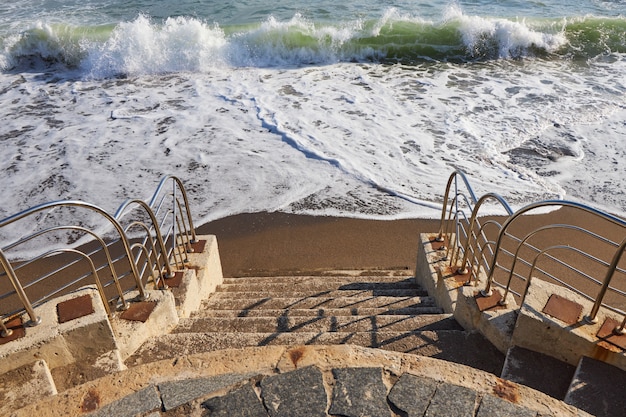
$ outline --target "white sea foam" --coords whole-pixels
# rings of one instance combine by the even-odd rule
[[[1,162],[5,197],[0,212],[1,218],[43,202],[61,199],[84,199],[112,212],[128,197],[148,198],[163,174],[180,176],[189,191],[197,224],[232,214],[262,210],[372,218],[436,217],[449,174],[457,167],[467,172],[478,193],[497,192],[517,207],[544,198],[573,198],[616,213],[626,213],[626,162],[623,139],[626,134],[626,57],[619,53],[588,60],[521,58],[455,63],[421,61],[408,65],[360,61],[374,45],[358,43],[390,23],[429,24],[429,29],[445,31],[446,20],[434,24],[391,11],[373,23],[357,19],[323,26],[298,14],[287,20],[269,18],[262,24],[227,29],[196,18],[180,17],[157,22],[144,15],[110,29],[97,28],[86,34],[42,24],[39,31],[4,38],[0,65],[36,51],[43,57],[78,57],[81,66],[60,72],[57,64],[4,72],[0,77],[0,138],[5,156]],[[457,13],[446,18],[460,20],[469,45],[485,33],[494,34],[500,56],[512,56],[511,51],[540,44],[548,53],[561,46],[561,30],[535,30],[526,22],[472,17]],[[1,238],[14,238],[27,230],[15,230]],[[361,56],[345,47],[363,47]]]

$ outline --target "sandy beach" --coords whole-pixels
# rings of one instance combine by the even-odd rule
[[[302,271],[329,268],[345,269],[358,268],[391,268],[414,269],[420,233],[436,233],[439,228],[439,219],[375,220],[295,215],[275,212],[240,214],[208,223],[197,228],[200,234],[213,234],[217,236],[224,276],[237,276],[280,271]],[[619,227],[580,211],[568,208],[541,215],[524,216],[523,221],[514,229],[518,235],[523,236],[530,231],[547,224],[563,224],[582,225],[618,243],[625,237],[625,231]],[[599,251],[612,253],[612,249],[599,247],[598,242],[591,239],[586,240],[572,235],[576,245],[591,253],[600,256]],[[568,243],[567,231],[557,230],[541,235],[542,241],[553,240],[555,244]]]
[[[302,271],[333,268],[341,269],[366,268],[397,268],[414,270],[415,266],[419,236],[423,232],[434,232],[438,230],[439,221],[432,219],[419,219],[386,221],[331,217],[319,217],[277,213],[252,213],[232,216],[203,225],[197,228],[199,234],[213,234],[217,236],[224,275],[228,277],[254,274]]]

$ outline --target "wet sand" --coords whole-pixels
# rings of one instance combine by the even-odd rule
[[[197,228],[199,234],[213,234],[217,237],[224,276],[228,277],[280,271],[308,271],[320,269],[397,268],[414,270],[420,233],[438,231],[439,220],[420,219],[385,221],[330,217],[319,217],[278,213],[253,213],[232,216],[209,223]]]
[[[197,227],[200,234],[213,234],[217,236],[224,276],[238,276],[264,272],[310,270],[329,268],[346,269],[369,268],[400,268],[414,270],[420,233],[436,233],[439,228],[439,219],[417,219],[385,221],[330,217],[318,217],[280,213],[251,213],[228,217]],[[571,209],[561,209],[547,214],[527,216],[512,229],[520,236],[546,224],[564,223],[584,226],[619,243],[626,235],[626,230],[582,212]],[[572,243],[590,253],[605,258],[612,256],[614,249],[603,245],[592,239],[583,239],[566,231],[556,229],[541,235],[542,245]]]

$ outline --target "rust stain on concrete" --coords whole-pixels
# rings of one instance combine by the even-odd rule
[[[57,314],[59,323],[63,323],[92,314],[95,311],[93,307],[91,295],[87,294],[57,304]]]
[[[442,241],[438,241],[437,239],[437,235],[430,235],[429,238],[429,242],[433,250],[437,251],[442,249],[443,248],[447,247],[447,238]]]
[[[171,288],[176,288],[180,287],[184,273],[183,271],[176,271],[173,277],[171,278],[166,278],[163,280],[164,284]]]
[[[289,351],[289,356],[292,362],[297,369],[297,365],[300,360],[304,355],[304,347],[300,347]]]
[[[622,350],[626,350],[626,335],[615,334],[615,330],[621,323],[611,318],[607,318],[604,322],[602,326],[596,335],[599,338],[608,343],[606,343],[611,349],[613,351],[618,352]]]
[[[94,390],[89,390],[86,394],[82,401],[81,406],[81,412],[90,412],[96,410],[99,406],[100,400],[98,392]]]
[[[442,278],[448,281],[447,285],[452,288],[458,288],[463,286],[469,281],[471,274],[470,272],[463,274],[459,273],[459,268],[455,266],[446,266],[442,267],[439,267],[439,272]]]
[[[494,394],[499,397],[513,403],[518,403],[520,398],[517,386],[514,383],[497,377],[496,384],[493,389]]]
[[[503,297],[501,293],[497,289],[492,291],[492,295],[487,297],[483,296],[480,292],[475,292],[474,298],[478,307],[479,311],[496,310],[505,308],[506,307],[500,304]]]
[[[147,302],[142,302],[132,303],[129,308],[120,315],[120,318],[131,321],[138,321],[145,322],[149,317],[156,305],[156,302]]]
[[[24,337],[26,333],[24,326],[20,317],[17,317],[12,319],[5,323],[5,326],[7,329],[12,331],[11,335],[4,337],[0,337],[0,345],[2,345],[17,339]]]
[[[207,242],[206,240],[198,240],[197,242],[191,243],[191,247],[193,251],[193,253],[203,253]]]
[[[556,294],[552,294],[543,309],[542,312],[560,320],[564,322],[566,325],[571,326],[579,322],[583,307],[582,305],[570,300]]]

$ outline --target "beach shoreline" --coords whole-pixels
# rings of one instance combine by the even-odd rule
[[[256,212],[230,216],[195,227],[198,234],[212,234],[217,238],[224,277],[259,275],[295,274],[327,269],[401,269],[414,270],[416,266],[418,246],[421,233],[438,233],[440,220],[424,218],[393,220],[360,219],[345,217],[315,216],[277,212]],[[516,233],[521,236],[548,224],[579,224],[615,242],[623,240],[623,229],[594,215],[570,208],[562,208],[548,213],[524,216],[515,226]],[[588,252],[604,257],[613,255],[599,252],[613,251],[607,246],[603,250],[593,238],[587,241],[579,240],[575,244]],[[562,244],[565,231],[556,229],[553,237],[542,237]],[[503,222],[503,217],[487,217]],[[563,254],[568,258],[574,254]]]
[[[211,234],[217,237],[224,276],[229,277],[256,274],[294,273],[327,269],[403,269],[414,270],[420,233],[437,232],[440,220],[431,219],[377,220],[291,214],[279,212],[259,212],[234,215],[204,224],[196,228],[198,234]]]

